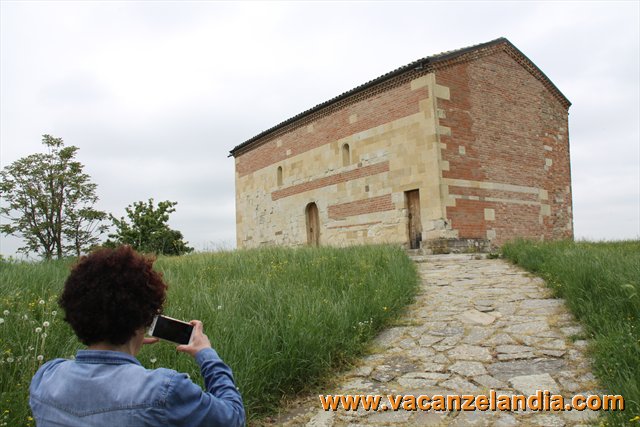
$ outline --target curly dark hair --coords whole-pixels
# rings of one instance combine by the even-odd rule
[[[100,249],[80,259],[72,269],[65,283],[64,289],[57,303],[66,311],[64,320],[68,322],[81,342],[87,345],[102,342],[118,345],[126,343],[139,328],[150,326],[154,316],[160,312],[165,300],[167,286],[162,279],[162,275],[152,269],[154,259],[139,254],[128,246],[121,246],[114,249],[106,248]]]

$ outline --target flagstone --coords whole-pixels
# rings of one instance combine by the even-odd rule
[[[487,348],[478,346],[465,344],[462,344],[457,346],[447,353],[453,359],[461,360],[484,361],[491,361],[492,357]]]
[[[507,384],[489,375],[480,375],[472,377],[473,381],[489,389],[507,388],[508,386]]]
[[[468,323],[472,323],[485,325],[489,325],[495,321],[495,317],[475,309],[471,309],[473,310],[468,310],[462,313],[461,318],[463,322]]]
[[[456,361],[449,369],[450,371],[466,377],[470,377],[478,375],[482,375],[487,373],[486,369],[483,364],[479,362],[467,361]]]
[[[443,340],[445,338],[442,336],[425,335],[419,339],[419,345],[424,347],[425,346],[430,346]]]
[[[548,373],[544,373],[544,374],[521,376],[514,377],[509,379],[509,382],[516,390],[525,395],[535,395],[537,391],[548,391],[552,394],[558,394],[560,388],[556,382]]]

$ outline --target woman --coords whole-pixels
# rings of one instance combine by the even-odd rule
[[[193,320],[194,330],[190,344],[177,346],[177,350],[191,355],[199,365],[205,382],[206,392],[191,381],[188,376],[169,369],[145,369],[135,357],[143,345],[157,342],[157,338],[145,338],[144,335],[154,316],[161,311],[165,299],[167,287],[160,274],[152,270],[153,261],[138,254],[129,247],[125,246],[114,249],[101,249],[81,259],[67,278],[59,303],[65,311],[65,318],[77,336],[89,348],[78,351],[75,360],[55,359],[44,364],[34,376],[30,389],[30,405],[38,427],[62,426],[244,426],[245,414],[241,397],[234,383],[232,372],[213,349],[200,321]]]

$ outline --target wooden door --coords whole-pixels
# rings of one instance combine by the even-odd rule
[[[418,189],[405,192],[408,214],[408,223],[409,245],[411,249],[419,249],[422,238],[422,229],[420,215],[420,202],[419,191]]]
[[[306,215],[307,235],[308,245],[313,246],[319,246],[319,215],[317,205],[314,203],[309,203],[306,208]]]

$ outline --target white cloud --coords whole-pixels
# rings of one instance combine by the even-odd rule
[[[317,2],[299,3],[269,2],[4,2],[0,14],[0,165],[40,150],[40,134],[50,133],[80,147],[79,157],[98,186],[101,208],[120,216],[128,204],[151,197],[179,201],[171,222],[195,247],[205,247],[215,241],[235,242],[233,159],[227,158],[228,150],[266,129],[358,85],[421,57],[506,36],[544,71],[573,103],[569,113],[576,236],[604,238],[637,237],[640,219],[639,86],[639,3],[516,2]],[[2,236],[0,252],[11,253],[17,246],[16,241]]]

